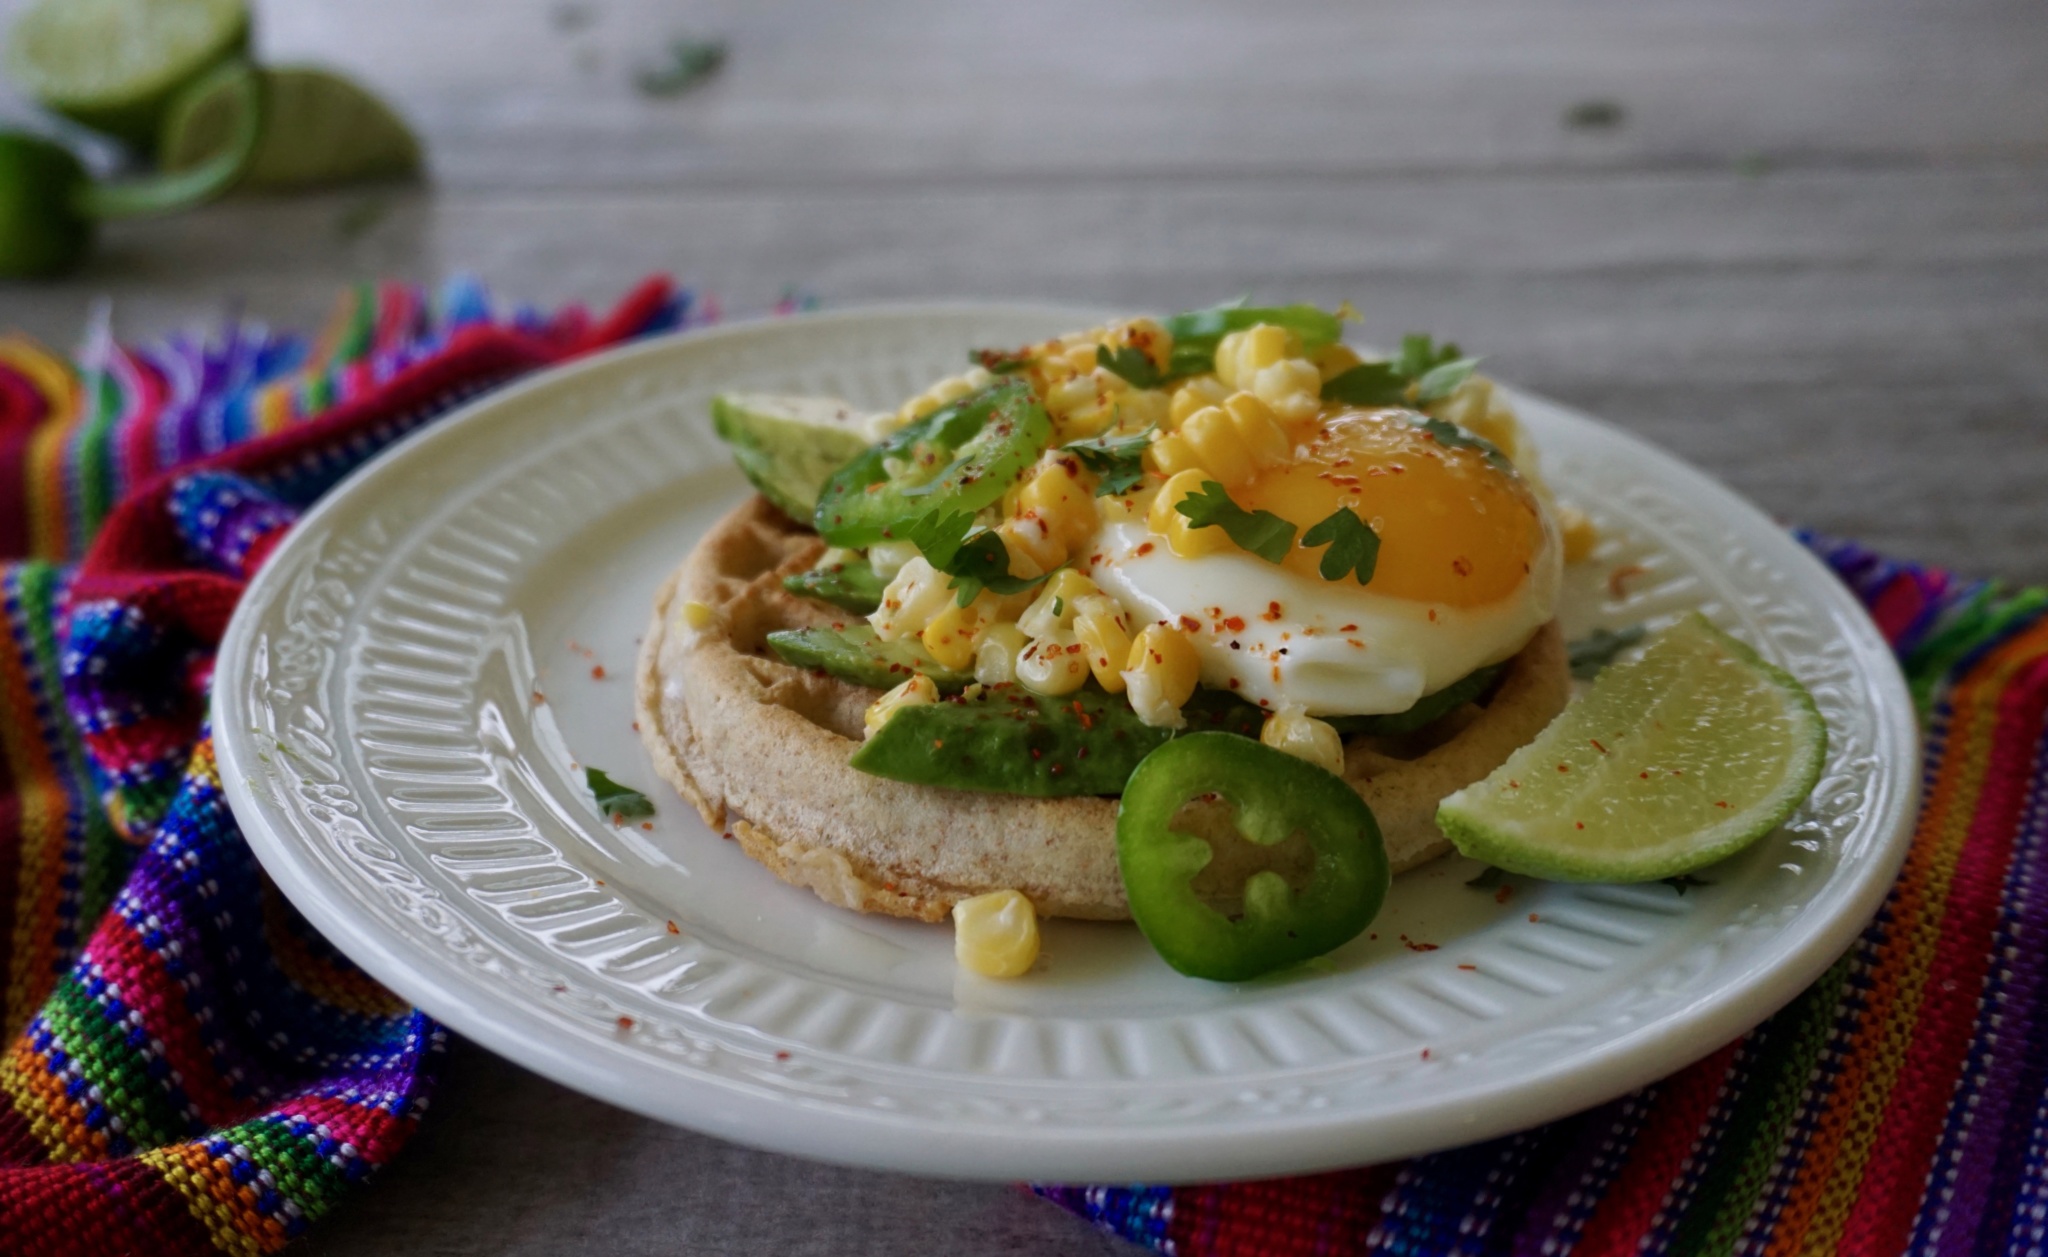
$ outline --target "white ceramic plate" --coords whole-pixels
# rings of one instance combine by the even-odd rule
[[[1400,878],[1372,931],[1316,967],[1236,988],[1176,976],[1128,925],[1050,922],[1041,970],[1010,984],[964,976],[952,963],[950,929],[849,914],[779,882],[710,830],[656,779],[631,727],[630,667],[656,584],[745,488],[707,428],[707,398],[721,388],[835,394],[880,408],[959,368],[969,347],[1020,343],[1092,321],[1088,312],[955,305],[844,312],[700,332],[629,347],[500,392],[406,441],[345,483],[301,523],[252,584],[221,649],[215,730],[231,804],[267,870],[314,923],[369,972],[455,1029],[542,1074],[627,1108],[754,1145],[844,1162],[955,1177],[1164,1181],[1281,1174],[1372,1162],[1482,1139],[1600,1102],[1703,1056],[1785,1003],[1847,947],[1896,874],[1918,793],[1915,722],[1894,660],[1848,592],[1770,520],[1702,474],[1614,430],[1533,397],[1517,399],[1556,489],[1591,512],[1607,539],[1568,583],[1567,632],[1702,611],[1801,677],[1827,717],[1832,745],[1820,787],[1785,829],[1709,874],[1707,888],[1519,886],[1507,901],[1463,885],[1478,866],[1453,857]],[[611,827],[583,791],[577,764],[598,766],[659,799],[653,829]],[[1611,572],[1641,568],[1610,597]]]

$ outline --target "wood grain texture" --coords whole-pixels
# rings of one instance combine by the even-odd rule
[[[52,286],[0,286],[0,323],[68,345],[102,294],[129,336],[188,326],[235,306],[280,323],[317,321],[340,284],[386,274],[428,281],[467,268],[515,299],[604,301],[650,270],[668,270],[755,311],[795,284],[833,305],[921,297],[1039,297],[1158,310],[1243,292],[1360,304],[1371,340],[1427,327],[1488,355],[1491,371],[1644,434],[1710,470],[1779,515],[1978,574],[2048,582],[2041,485],[2048,484],[2048,8],[2033,0],[1447,0],[1427,5],[1140,0],[1123,3],[881,0],[278,0],[260,5],[259,45],[271,58],[326,60],[377,85],[419,125],[432,156],[433,189],[229,203],[178,221],[120,225],[85,274]],[[307,1252],[1088,1253],[1111,1247],[1082,1225],[1016,1192],[819,1167],[726,1145],[619,1114],[467,1048],[418,1147],[309,1241]],[[631,76],[681,35],[728,38],[728,66],[701,90],[665,101],[636,92]],[[1567,110],[1595,99],[1621,106],[1620,126],[1568,127]]]

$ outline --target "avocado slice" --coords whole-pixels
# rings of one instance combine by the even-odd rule
[[[883,643],[865,623],[836,629],[819,627],[771,632],[767,636],[768,647],[785,662],[800,667],[817,668],[843,680],[879,689],[890,689],[919,672],[931,678],[942,692],[956,692],[974,680],[971,674],[949,669],[937,663],[913,637]]]
[[[758,490],[793,519],[809,524],[820,488],[830,476],[871,444],[865,428],[869,415],[838,399],[760,394],[719,394],[712,399],[711,412],[714,429],[732,448],[737,465]]]

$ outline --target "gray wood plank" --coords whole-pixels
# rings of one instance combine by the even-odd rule
[[[724,294],[737,309],[764,308],[786,284],[804,284],[831,304],[937,296],[1048,298],[1163,309],[1242,291],[1360,304],[1369,339],[1429,328],[1488,355],[1501,377],[1579,405],[1688,456],[1781,516],[1978,573],[2048,581],[2033,487],[2048,478],[2048,444],[2037,436],[2048,407],[2048,167],[1969,170],[1818,170],[1751,178],[1722,172],[1146,181],[1078,189],[516,192],[405,194],[367,235],[347,240],[337,225],[361,203],[359,195],[230,204],[175,222],[124,225],[81,280],[11,292],[0,318],[61,345],[75,338],[93,294],[108,294],[127,334],[188,324],[237,300],[262,317],[315,326],[343,283],[385,273],[425,280],[469,268],[525,301],[602,300],[651,270],[669,270]]]

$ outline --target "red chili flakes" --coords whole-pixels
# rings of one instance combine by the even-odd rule
[[[1179,625],[1183,630],[1191,633],[1199,630],[1201,626],[1200,621],[1194,617],[1182,614],[1179,618]]]
[[[1575,822],[1575,828],[1582,831],[1586,828],[1583,822]]]
[[[1618,567],[1611,572],[1607,582],[1607,588],[1610,598],[1621,599],[1627,595],[1627,585],[1630,580],[1647,572],[1643,566],[1635,564],[1627,564]]]
[[[1512,896],[1514,887],[1504,884],[1496,889],[1494,899],[1497,905],[1505,905]]]
[[[1349,623],[1339,627],[1339,632],[1348,633],[1357,631],[1359,626],[1355,623]]]
[[[1433,623],[1438,622],[1438,611],[1433,607],[1428,610],[1428,620]]]
[[[1223,621],[1224,626],[1229,632],[1238,633],[1244,631],[1246,624],[1245,620],[1240,616],[1230,616]]]
[[[1609,753],[1606,747],[1597,739],[1589,739],[1590,744],[1598,751],[1604,755]]]
[[[1459,964],[1457,967],[1460,971],[1477,972],[1477,966],[1473,964]]]
[[[1421,1049],[1420,1056],[1421,1059],[1426,1061],[1430,1059],[1431,1055],[1431,1049],[1424,1047],[1426,1048]]]
[[[606,670],[601,664],[597,665],[593,665],[590,671],[591,679],[601,681],[605,679],[607,675]]]
[[[780,1050],[775,1053],[775,1059],[780,1062],[787,1061],[791,1058],[791,1053],[785,1050]]]
[[[1647,780],[1651,774],[1646,770],[1639,773],[1639,779]]]
[[[626,819],[622,813],[613,812],[610,817],[611,823],[614,828],[622,828]]]
[[[1148,541],[1142,543],[1135,549],[1134,554],[1139,557],[1143,557],[1152,553],[1155,548],[1154,543]]]
[[[631,729],[637,733],[640,732],[640,727],[639,722],[636,720],[631,723]]]
[[[1570,765],[1561,762],[1557,767],[1557,771],[1561,773],[1568,773],[1570,770]]]
[[[721,835],[724,840],[731,841],[737,841],[735,834],[730,831],[726,831]]]
[[[681,932],[676,923],[671,919],[666,922],[666,932],[672,935],[679,935]]]
[[[1399,939],[1407,949],[1414,952],[1431,952],[1439,949],[1439,945],[1410,939],[1407,935],[1402,934]]]
[[[1282,618],[1283,612],[1282,604],[1277,601],[1269,601],[1266,611],[1261,614],[1261,619],[1268,622],[1276,622]]]
[[[1533,912],[1528,914],[1528,921],[1535,923],[1540,921],[1540,916],[1536,913]]]
[[[1510,789],[1517,789],[1521,788],[1518,780],[1510,779],[1508,785]]]
[[[652,821],[643,821],[640,826],[641,830],[650,832],[654,830],[654,825]]]
[[[636,1023],[632,1017],[625,1015],[620,1015],[616,1020],[617,1028],[622,1031],[629,1031],[633,1029]]]
[[[1453,559],[1451,566],[1455,574],[1461,577],[1466,577],[1472,574],[1473,568],[1472,562],[1467,558],[1461,556]]]
[[[534,690],[531,695],[531,700],[534,705],[543,705],[546,701],[545,697],[539,690]]]
[[[1716,801],[1714,805],[1718,808],[1726,809],[1730,806],[1727,801],[1722,800],[1720,801]]]
[[[944,745],[943,739],[934,738],[933,743],[933,749],[942,749]]]

